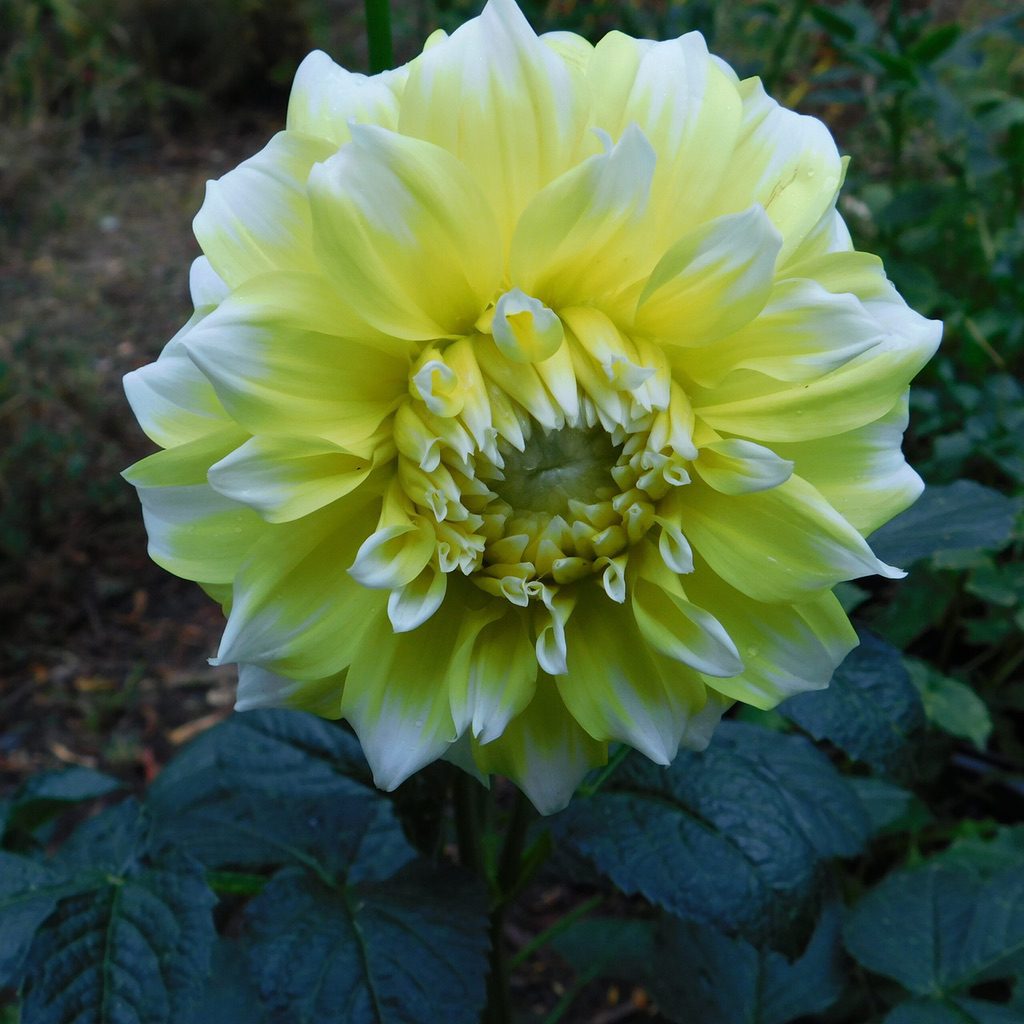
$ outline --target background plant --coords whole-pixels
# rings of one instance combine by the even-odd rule
[[[501,936],[522,1020],[825,1021],[829,1024],[1006,1023],[1024,1018],[1024,831],[1024,524],[1024,294],[1024,20],[1012,4],[625,3],[560,2],[525,5],[536,27],[668,37],[695,27],[742,73],[763,73],[780,101],[824,118],[853,160],[841,205],[859,246],[881,254],[897,286],[922,313],[946,320],[945,344],[916,387],[908,455],[932,486],[918,505],[872,539],[880,556],[912,570],[906,582],[842,588],[866,639],[826,690],[726,724],[707,755],[685,755],[666,773],[630,757],[593,779],[563,814],[536,823],[503,855],[516,809],[505,789],[493,800],[443,765],[386,797],[369,787],[357,746],[344,729],[293,713],[247,713],[202,734],[145,789],[109,746],[99,746],[101,767],[29,774],[4,767],[8,796],[0,805],[0,983],[24,1023],[100,1018],[101,1007],[143,1005],[155,1021],[334,1021],[343,1005],[352,1021],[476,1020],[486,1000],[489,934]],[[166,224],[187,222],[186,189],[147,198],[138,142],[213,117],[250,118],[252,94],[272,95],[308,44],[324,45],[351,67],[361,57],[358,6],[207,2],[190,22],[142,0],[5,1],[0,8],[2,124],[37,147],[4,144],[4,326],[0,330],[2,604],[18,614],[5,634],[5,695],[43,666],[44,687],[55,687],[47,653],[90,588],[100,618],[124,611],[143,546],[136,513],[113,479],[132,444],[115,376],[156,354],[132,339],[130,319],[166,314],[168,334],[185,298],[169,269],[167,230],[130,234],[132,204],[167,205]],[[399,56],[436,21],[452,29],[476,8],[440,2],[393,5]],[[80,697],[97,734],[120,722],[134,690]],[[70,261],[72,240],[123,261],[119,273]],[[234,45],[270,20],[270,50]],[[131,662],[103,667],[120,684],[148,673]],[[55,154],[77,163],[76,176],[54,176]],[[457,788],[461,812],[429,813]],[[123,546],[108,554],[121,532],[139,549],[134,564]],[[198,70],[217,52],[226,59],[217,74]],[[478,843],[457,826],[477,819]],[[557,914],[542,899],[558,891]]]

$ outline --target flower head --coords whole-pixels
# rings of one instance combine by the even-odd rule
[[[864,574],[901,575],[874,557],[864,536],[913,501],[922,484],[900,455],[908,382],[936,348],[941,330],[906,307],[874,257],[854,251],[835,204],[844,166],[823,124],[780,108],[754,79],[740,81],[694,33],[660,44],[611,33],[595,47],[570,33],[536,37],[512,0],[491,0],[482,14],[399,70],[367,79],[312,53],[297,72],[284,133],[209,188],[194,228],[204,253],[192,267],[194,315],[155,361],[126,377],[127,394],[144,429],[163,449],[127,471],[142,499],[153,559],[222,600],[229,616],[217,659],[240,664],[239,709],[286,704],[352,722],[380,785],[389,789],[440,755],[513,776],[543,811],[564,805],[583,774],[618,740],[667,765],[681,746],[701,747],[731,700],[768,707],[796,691],[823,687],[856,639],[831,587]]]

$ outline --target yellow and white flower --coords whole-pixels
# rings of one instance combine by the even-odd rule
[[[239,709],[281,704],[351,721],[381,787],[391,788],[440,755],[513,777],[544,812],[565,805],[585,770],[606,760],[608,741],[626,742],[663,765],[683,746],[702,747],[731,700],[769,707],[794,692],[823,687],[856,638],[830,588],[866,574],[902,575],[874,557],[864,537],[913,501],[922,485],[901,455],[908,383],[936,348],[941,326],[912,313],[887,281],[878,258],[855,251],[834,205],[845,167],[825,126],[777,106],[755,78],[742,81],[694,33],[660,44],[612,33],[595,46],[569,33],[536,37],[512,0],[491,0],[484,12],[401,69],[367,79],[312,53],[296,73],[286,128],[259,153],[210,186],[194,227],[204,253],[192,267],[193,316],[154,363],[127,375],[126,391],[143,428],[162,449],[126,472],[141,496],[153,559],[173,573],[198,582],[229,611],[218,661],[240,663]]]

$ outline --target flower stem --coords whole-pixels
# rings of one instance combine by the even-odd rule
[[[370,73],[375,74],[390,69],[393,65],[393,52],[389,0],[365,0],[365,9]]]

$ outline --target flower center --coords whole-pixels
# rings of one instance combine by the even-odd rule
[[[537,430],[521,452],[503,440],[498,447],[504,462],[502,473],[504,479],[491,485],[496,494],[514,509],[562,515],[569,513],[571,500],[587,503],[610,500],[618,490],[611,473],[619,457],[619,451],[601,427],[585,428],[566,427],[551,431]]]

